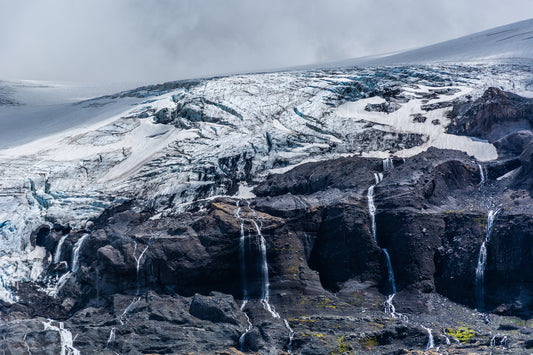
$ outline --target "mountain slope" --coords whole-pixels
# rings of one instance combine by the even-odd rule
[[[214,353],[343,353],[382,354],[429,350],[434,347],[455,355],[471,352],[528,353],[530,328],[514,316],[529,318],[533,315],[532,239],[533,227],[533,98],[533,70],[526,62],[434,64],[432,58],[471,58],[475,55],[508,57],[512,53],[496,43],[527,41],[522,35],[504,39],[526,30],[531,21],[510,28],[426,48],[424,64],[378,67],[319,69],[229,76],[152,85],[81,102],[40,106],[5,106],[0,125],[0,227],[0,333],[5,353],[50,351],[54,353]],[[420,58],[408,51],[403,60]]]
[[[334,63],[331,67],[340,66],[363,65],[368,66],[414,64],[429,64],[459,62],[497,62],[511,59],[518,60],[533,60],[533,19],[523,21],[502,26],[470,35],[431,45],[390,55],[361,58]]]

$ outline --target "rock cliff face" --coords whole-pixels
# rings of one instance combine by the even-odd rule
[[[7,353],[231,353],[245,352],[309,354],[443,352],[460,354],[472,352],[528,353],[532,343],[533,291],[533,218],[531,100],[493,87],[468,97],[461,88],[449,87],[453,71],[422,68],[373,72],[369,79],[327,87],[328,93],[305,110],[285,105],[275,117],[291,112],[300,128],[267,129],[251,139],[242,151],[235,141],[233,155],[194,157],[192,147],[206,139],[207,130],[233,132],[235,122],[246,118],[236,107],[188,91],[171,94],[170,106],[136,110],[137,120],[153,116],[155,126],[181,132],[190,129],[199,134],[194,142],[175,142],[175,148],[137,166],[127,181],[112,186],[116,190],[95,191],[86,210],[74,212],[83,219],[65,223],[63,206],[84,206],[76,198],[59,194],[54,174],[27,184],[28,211],[38,211],[22,250],[33,252],[27,276],[3,284],[0,329],[2,349]],[[84,161],[88,182],[93,171],[101,177],[129,158],[126,149],[120,159],[110,152],[94,161]],[[492,144],[473,141],[452,151],[454,142],[443,144],[435,140],[447,118],[450,140],[465,135],[489,140]],[[3,255],[6,276],[23,275],[23,264]],[[478,148],[498,150],[500,158],[481,163],[470,154],[481,154]],[[394,121],[407,118],[414,129],[396,133]],[[13,217],[1,224],[3,239],[13,238],[8,227],[16,222]],[[427,115],[405,116],[408,104]],[[337,106],[335,111],[314,111],[320,105]],[[172,178],[189,187],[170,188]],[[159,88],[142,88],[128,96]],[[361,105],[340,109],[345,102]],[[347,112],[354,113],[353,122],[346,119]],[[312,81],[331,80],[330,74]]]

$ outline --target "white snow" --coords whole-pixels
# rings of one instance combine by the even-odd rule
[[[409,157],[424,151],[431,146],[443,149],[461,150],[481,161],[493,160],[497,158],[497,151],[492,144],[476,141],[464,136],[453,135],[445,133],[445,127],[450,123],[445,114],[449,109],[444,108],[426,112],[421,109],[422,99],[412,99],[398,110],[392,113],[374,112],[365,111],[366,105],[384,102],[382,98],[375,97],[341,105],[335,113],[342,118],[348,118],[359,119],[380,124],[384,127],[394,132],[413,133],[422,134],[428,138],[426,144],[394,153],[401,157]],[[453,96],[446,97],[447,101],[471,93],[472,89],[464,87],[453,87],[461,91]],[[418,113],[428,118],[423,123],[413,122],[413,115]],[[366,152],[365,156],[384,158],[384,151],[377,152]],[[430,100],[427,104],[442,102],[443,98],[435,100]],[[440,123],[435,125],[431,122],[438,119]],[[429,89],[427,86],[421,89]]]
[[[388,65],[413,64],[481,62],[490,63],[506,62],[510,59],[524,59],[528,61],[533,60],[533,19],[529,19],[466,36],[428,46],[387,55],[387,54],[343,61],[329,64],[325,67],[335,67],[356,65],[360,66],[369,65],[373,66]]]

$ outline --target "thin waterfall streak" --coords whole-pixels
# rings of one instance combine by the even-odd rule
[[[269,290],[270,286],[269,281],[268,268],[267,255],[266,242],[259,226],[255,220],[252,220],[252,224],[253,223],[258,235],[260,243],[261,259],[261,267],[263,284],[262,287],[262,293],[261,302],[266,310],[275,318],[280,318],[279,314],[276,312],[274,308],[269,302],[270,291]]]
[[[289,332],[289,341],[287,347],[287,351],[289,354],[293,354],[292,349],[292,344],[295,333],[291,327],[287,319],[284,319],[284,323]]]
[[[261,231],[262,223],[259,216],[251,207],[248,202],[248,208],[253,217],[249,219],[250,221],[256,231],[260,258],[261,297],[260,302],[265,310],[269,312],[274,318],[280,318],[279,314],[275,311],[274,307],[270,303],[270,289],[268,269],[267,252],[266,241]],[[244,301],[248,301],[250,294],[249,295],[246,267],[246,240],[248,240],[250,251],[252,248],[252,238],[250,234],[247,238],[244,229],[244,219],[241,215],[241,209],[239,206],[239,202],[237,202],[237,206],[234,215],[240,222],[240,229],[239,252],[243,294],[243,308],[244,306]]]
[[[396,312],[395,305],[394,307],[393,300],[396,295],[397,294],[392,294],[388,296],[385,302],[385,313],[389,314],[393,318],[397,318],[405,322],[409,321],[407,316],[401,313]]]
[[[57,331],[60,336],[60,344],[61,348],[60,355],[80,355],[80,351],[74,347],[73,343],[76,338],[76,336],[73,337],[71,332],[65,328],[63,322],[57,322],[51,319],[48,319],[47,322],[42,321],[43,327],[44,325],[44,330],[50,330]],[[54,325],[55,322],[58,325]]]
[[[497,208],[499,209],[489,211],[487,217],[487,225],[486,240],[489,241],[492,234],[492,233],[494,222],[496,218],[500,211],[500,208]]]
[[[53,261],[55,265],[61,261],[61,252],[63,244],[65,240],[69,235],[70,234],[67,234],[62,237],[61,238],[58,243],[54,254],[54,258]]]
[[[141,299],[141,297],[135,297],[129,305],[128,305],[119,318],[119,322],[123,325],[127,322],[127,316],[128,314],[133,308]]]
[[[476,305],[478,309],[482,310],[484,307],[484,272],[486,267],[487,259],[487,254],[486,245],[485,241],[481,244],[475,275],[476,300]]]
[[[115,342],[116,332],[116,328],[114,327],[112,327],[106,344],[106,348],[104,349],[109,349],[110,344],[116,343]]]
[[[255,220],[251,221],[253,223],[259,238],[259,245],[261,253],[261,274],[263,282],[262,286],[261,295],[262,300],[266,300],[268,303],[269,295],[269,284],[268,269],[268,265],[266,261],[266,248],[265,241],[262,235],[259,227]]]
[[[239,206],[239,201],[237,201],[237,208],[235,211],[235,217],[239,220],[240,224],[240,228],[239,251],[239,257],[241,276],[242,289],[243,299],[243,304],[241,310],[245,305],[249,297],[248,292],[248,288],[246,276],[245,242],[244,221],[240,215],[241,209]]]
[[[388,253],[387,249],[384,248],[382,249],[385,255],[386,259],[387,268],[388,274],[388,279],[390,287],[392,294],[396,294],[396,289],[395,278],[393,269],[389,253]]]
[[[383,173],[374,173],[374,175],[375,183],[378,184],[383,180]]]
[[[483,167],[482,165],[478,163],[478,167],[480,172],[480,186],[483,186],[485,184],[486,180],[485,172]]]
[[[388,296],[385,302],[385,313],[391,314],[390,315],[394,318],[396,318],[396,314],[395,307],[392,302],[394,297],[395,297],[395,294],[392,294]]]
[[[443,329],[442,333],[442,337],[443,336],[445,340],[445,344],[447,345],[451,345],[451,343],[450,339],[447,335],[445,331]]]
[[[432,333],[432,329],[424,326],[425,325],[421,325],[421,327],[427,331],[428,335],[428,342],[426,346],[426,350],[429,350],[434,348],[434,339]]]
[[[377,243],[376,221],[375,218],[376,208],[374,202],[374,189],[375,185],[371,185],[368,189],[367,196],[368,206],[371,222],[372,234],[375,241]]]
[[[239,349],[240,351],[244,351],[244,346],[245,336],[252,330],[253,326],[247,313],[243,311],[247,321],[247,328],[246,328],[244,333],[239,337]],[[243,301],[242,305],[241,306],[241,310],[243,310],[247,302],[248,301]]]
[[[382,164],[383,162],[383,171],[388,171],[393,169],[394,167],[393,161],[391,157],[383,159]]]
[[[481,310],[485,309],[484,308],[485,288],[484,290],[485,278],[485,271],[487,264],[488,256],[487,249],[488,243],[490,240],[492,233],[495,219],[500,211],[499,207],[498,209],[493,210],[489,210],[487,214],[487,227],[485,240],[481,244],[477,263],[475,273],[475,291],[476,307]]]
[[[140,292],[140,278],[139,280],[140,267],[142,259],[147,250],[148,250],[150,242],[152,238],[150,238],[149,242],[139,256],[140,257],[136,257],[136,253],[138,245],[135,241],[134,246],[133,258],[135,259],[136,263],[136,295],[138,296]]]
[[[73,257],[72,262],[72,272],[76,272],[79,268],[79,254],[85,241],[89,236],[89,234],[86,234],[80,238],[76,243],[74,247]]]

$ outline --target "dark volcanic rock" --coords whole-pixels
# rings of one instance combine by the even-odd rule
[[[391,113],[396,111],[401,108],[400,104],[395,102],[385,101],[387,102],[376,104],[368,104],[364,107],[366,111],[374,112],[378,112]]]
[[[453,109],[449,114],[452,122],[448,127],[448,132],[454,134],[467,135],[482,138],[491,141],[495,141],[515,131],[526,129],[530,130],[533,117],[533,99],[525,98],[515,94],[503,91],[493,87],[486,90],[482,97],[472,102],[455,105]]]
[[[516,185],[524,187],[531,191],[533,188],[533,142],[530,142],[524,149],[521,154],[519,158],[520,159],[521,167],[520,174],[515,178]]]
[[[495,221],[491,239],[487,246],[486,291],[485,301],[487,309],[491,310],[495,309],[498,313],[519,315],[530,319],[533,314],[533,276],[529,271],[533,266],[533,241],[530,237],[533,232],[533,219],[522,215],[507,214],[498,217]]]
[[[499,155],[507,156],[515,156],[520,155],[527,145],[527,144],[533,140],[533,131],[527,130],[521,130],[505,136],[494,142],[494,145],[498,150]]]
[[[366,211],[357,206],[340,205],[328,208],[325,212],[309,261],[310,267],[319,272],[321,281],[325,288],[335,291],[339,290],[342,283],[355,277],[362,281],[370,281],[376,284],[380,282],[385,266],[382,262],[381,251],[374,241],[368,223],[369,219]]]
[[[374,181],[373,172],[377,172],[382,171],[382,164],[381,160],[368,159],[352,157],[333,160],[323,162],[317,170],[317,163],[309,163],[298,166],[284,174],[274,175],[269,176],[266,181],[254,188],[254,193],[259,196],[274,196],[289,193],[297,195],[302,194],[310,194],[327,189],[338,188],[338,189],[357,188],[366,190]]]
[[[189,311],[194,316],[200,319],[207,320],[217,323],[221,322],[224,323],[228,323],[238,325],[245,322],[241,318],[242,311],[241,313],[232,296],[223,294],[217,292],[213,292],[208,296],[204,296],[197,294],[193,297]]]

